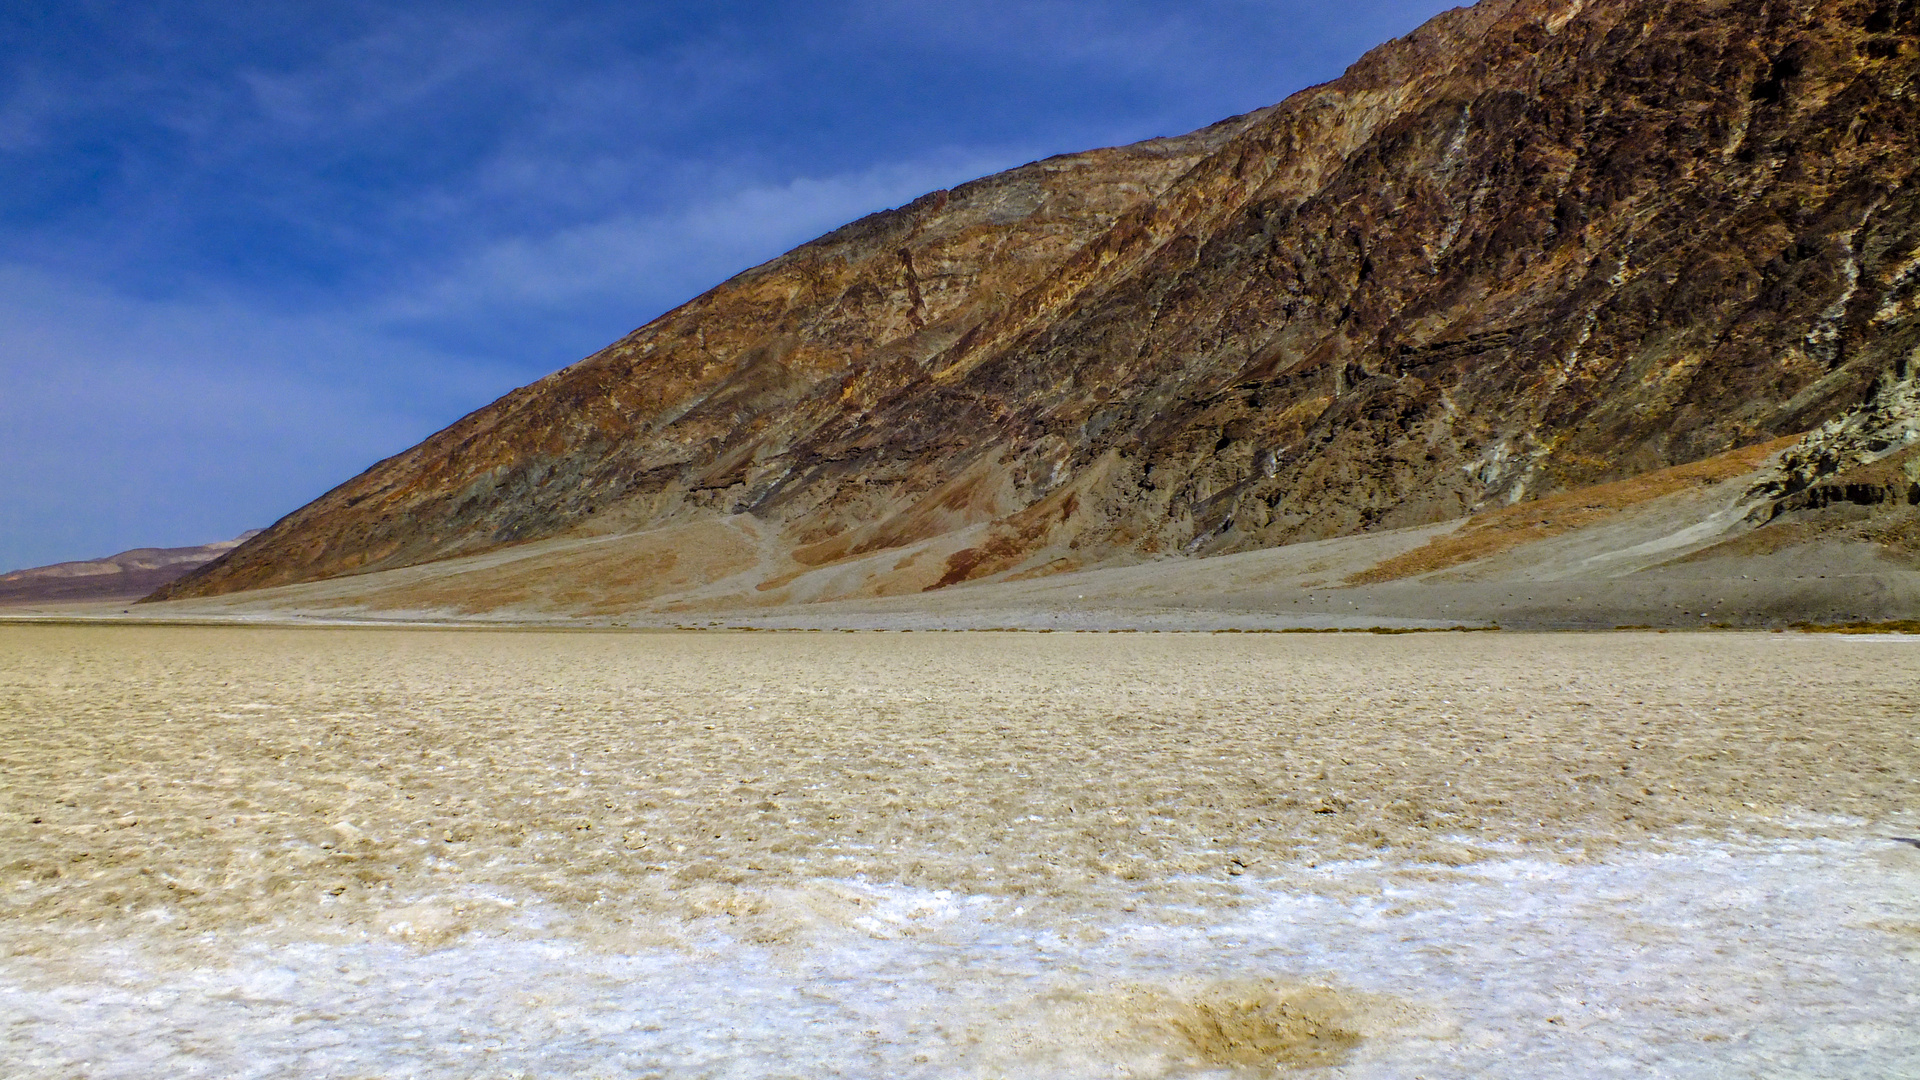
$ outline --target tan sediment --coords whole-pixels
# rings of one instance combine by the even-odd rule
[[[1879,622],[1856,622],[1826,625],[1816,624],[1804,624],[1795,628],[1801,632],[1810,633],[1825,633],[1851,635],[1882,634],[1920,634],[1920,618]]]
[[[1240,992],[1220,992],[1182,1005],[1167,1021],[1200,1061],[1211,1065],[1316,1067],[1342,1064],[1363,1038],[1348,1018],[1351,1009],[1338,992],[1326,987],[1310,987],[1287,993],[1262,987]]]
[[[281,923],[368,928],[427,946],[484,925],[505,909],[480,894],[537,895],[580,918],[727,916],[751,939],[778,941],[804,931],[805,895],[822,881],[854,878],[1048,901],[1090,911],[1128,899],[1213,902],[1233,879],[1332,858],[1385,856],[1410,865],[1456,865],[1514,849],[1577,858],[1675,830],[1766,832],[1799,813],[1883,820],[1904,808],[1920,677],[1840,639],[1784,635],[1182,635],[578,633],[17,626],[0,628],[0,850],[7,918],[47,926],[156,920],[177,931]]]
[[[1533,542],[1588,527],[1635,506],[1694,487],[1713,484],[1752,473],[1769,457],[1797,441],[1796,435],[1736,450],[1701,461],[1653,472],[1627,480],[1592,486],[1476,515],[1455,531],[1436,538],[1421,548],[1396,556],[1345,579],[1348,585],[1378,584],[1451,568],[1496,555]]]

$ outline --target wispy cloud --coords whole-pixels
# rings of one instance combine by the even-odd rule
[[[262,523],[504,391],[578,358],[731,275],[868,212],[1050,153],[1181,131],[1273,101],[1446,6],[1447,0],[1200,0],[1175,6],[1141,0],[721,0],[701,6],[582,0],[531,6],[499,0],[297,0],[265,5],[80,0],[0,7],[0,338],[0,565],[107,553],[116,546],[205,541]]]
[[[155,302],[129,298],[80,282],[17,267],[0,267],[0,418],[6,467],[0,470],[0,564],[12,568],[154,544],[196,544],[267,523],[388,454],[399,451],[517,382],[513,373],[436,352],[329,317],[266,314],[215,299]]]
[[[1021,152],[955,151],[914,161],[884,164],[850,174],[797,178],[778,183],[737,185],[708,199],[642,214],[623,213],[546,232],[502,237],[373,309],[369,315],[387,327],[441,341],[466,341],[470,329],[506,310],[525,322],[591,319],[601,323],[592,341],[598,345],[735,274],[868,213],[906,203],[929,191],[951,186],[1031,159]]]
[[[0,475],[0,570],[143,546],[198,543],[266,524],[387,455],[398,452],[481,404],[586,352],[725,277],[860,215],[1005,165],[1005,161],[956,155],[851,174],[745,187],[671,215],[624,216],[544,234],[503,239],[407,292],[373,303],[288,313],[213,294],[155,300],[130,296],[88,281],[19,266],[0,266],[0,420],[8,466]],[[503,312],[544,329],[523,331],[504,350],[495,339]],[[544,349],[529,358],[525,337],[539,337]]]

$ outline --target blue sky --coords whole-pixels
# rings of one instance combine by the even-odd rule
[[[1423,0],[1203,0],[1174,4],[1144,0],[843,0],[676,3],[428,3],[13,0],[0,9],[0,569],[223,538],[270,521],[505,392],[576,360],[732,274],[867,212],[1050,154],[1188,131],[1332,77],[1364,51],[1451,5]]]

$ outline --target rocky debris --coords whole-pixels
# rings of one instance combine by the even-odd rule
[[[1779,466],[1755,490],[1789,497],[1774,504],[1772,516],[1777,516],[1792,501],[1792,508],[1843,501],[1867,504],[1903,500],[1908,489],[1896,483],[1873,495],[1867,492],[1868,485],[1837,485],[1822,481],[1900,453],[1920,442],[1920,383],[1914,370],[1916,357],[1903,357],[1877,380],[1873,394],[1861,406],[1820,426],[1783,454]],[[1835,490],[1861,488],[1857,495],[1835,496]],[[1790,497],[1814,491],[1802,500]]]
[[[962,534],[929,588],[1177,553],[1218,554],[1422,524],[1670,467],[1819,428],[1825,433],[1785,467],[1782,496],[1912,435],[1911,359],[1920,343],[1920,3],[1896,0],[1483,0],[1371,52],[1337,81],[1189,136],[1041,161],[858,222],[734,279],[570,368],[508,396],[298,510],[257,539],[157,594],[187,598],[429,562],[543,538],[616,533],[746,514],[805,566],[823,566]]]
[[[1898,562],[1911,565],[1920,554],[1920,379],[1916,378],[1914,355],[1899,358],[1876,382],[1870,395],[1856,408],[1821,425],[1781,454],[1777,465],[1762,472],[1748,493],[1761,499],[1748,517],[1752,523],[1768,526],[1765,534],[1735,541],[1743,551],[1777,550],[1795,544],[1846,539],[1873,545]]]
[[[1744,553],[1779,550],[1793,545],[1851,543],[1870,546],[1891,564],[1920,569],[1920,447],[1909,446],[1877,453],[1866,448],[1878,440],[1864,439],[1849,443],[1839,439],[1815,448],[1831,456],[1811,460],[1823,465],[1857,454],[1867,462],[1827,473],[1816,473],[1801,486],[1756,508],[1751,516],[1767,527],[1731,542],[1733,549]],[[1822,434],[1815,431],[1807,442]],[[1811,455],[1796,460],[1807,462]]]
[[[1822,509],[1839,505],[1866,507],[1920,505],[1920,483],[1909,480],[1884,483],[1853,482],[1816,485],[1777,502],[1771,507],[1772,517],[1807,509]]]

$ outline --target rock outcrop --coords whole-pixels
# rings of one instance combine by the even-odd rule
[[[1831,435],[1896,429],[1920,336],[1920,0],[1484,0],[1371,52],[1337,81],[1192,135],[1042,161],[862,220],[733,279],[582,362],[508,396],[339,487],[157,597],[199,596],[404,566],[550,537],[628,531],[745,515],[804,568],[951,537],[922,588],[1122,561],[1157,553],[1217,554],[1449,519],[1477,510],[1683,464],[1827,425]]]

